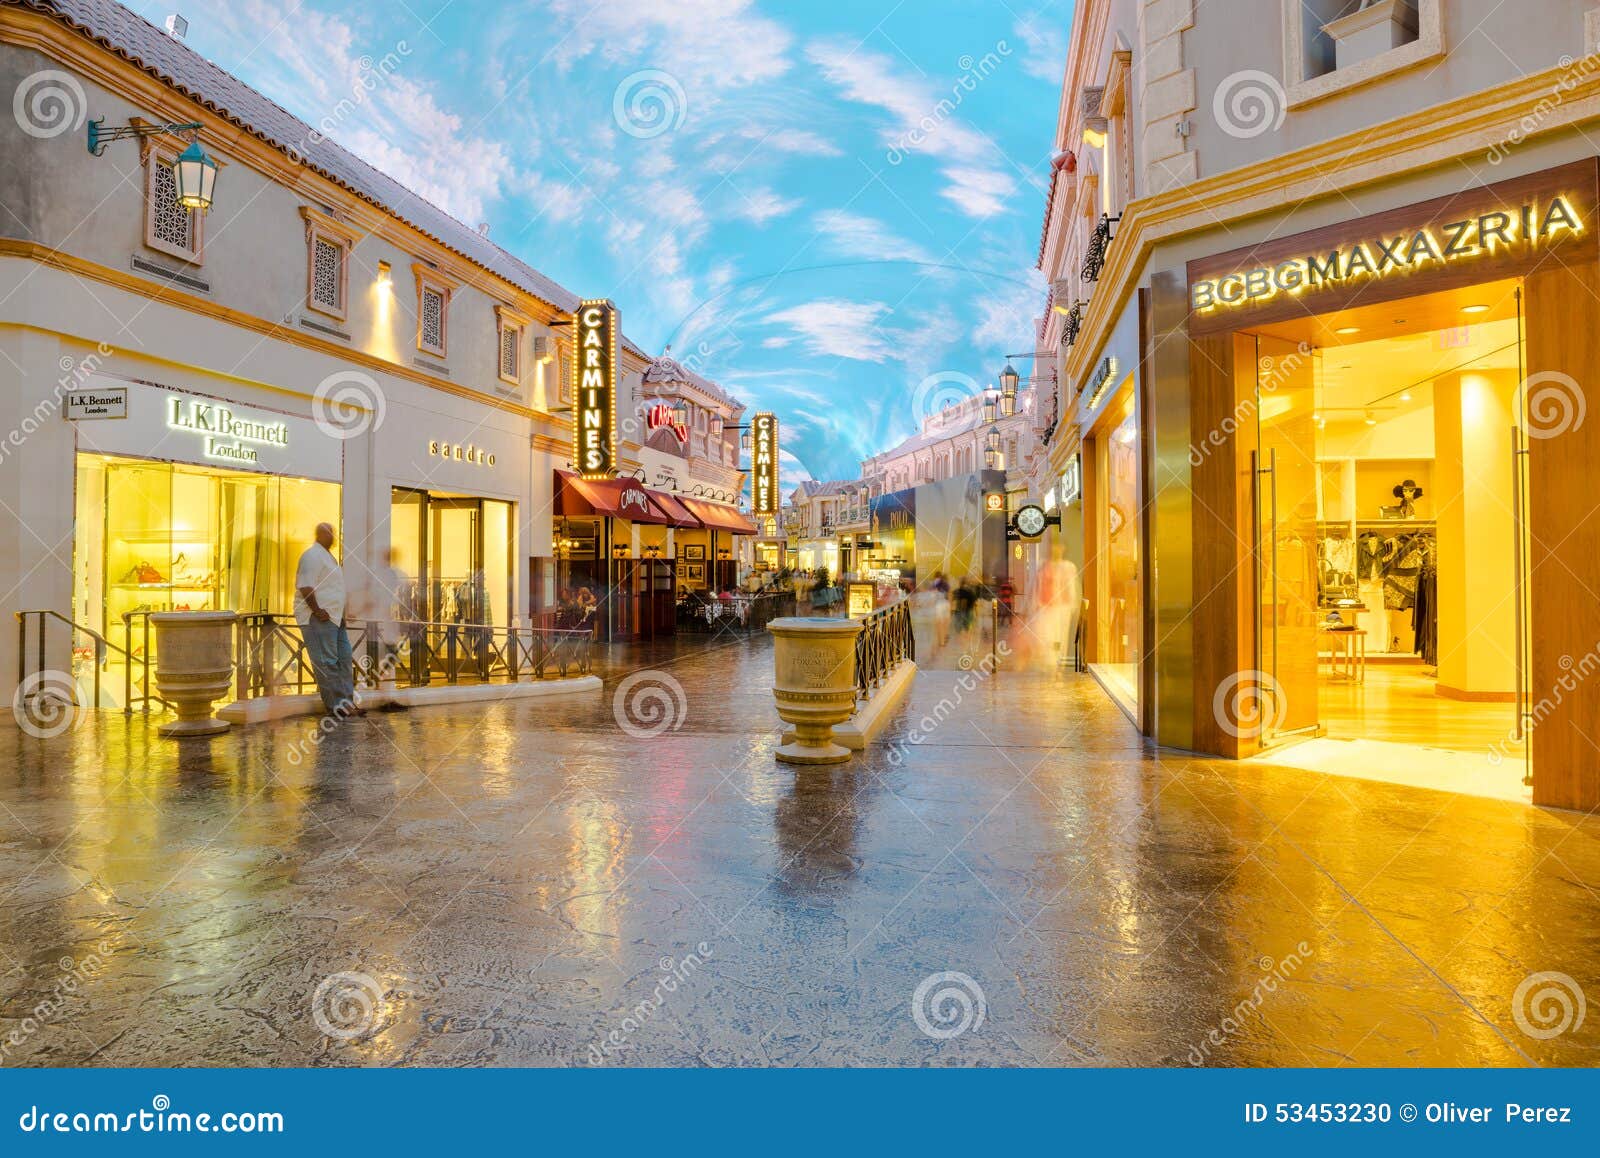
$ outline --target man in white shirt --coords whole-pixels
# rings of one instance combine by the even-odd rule
[[[329,523],[320,523],[315,530],[316,542],[303,553],[298,563],[295,582],[295,614],[300,625],[319,691],[328,713],[340,717],[366,714],[356,704],[353,677],[353,660],[351,644],[344,622],[346,591],[342,568],[330,551],[336,539]]]

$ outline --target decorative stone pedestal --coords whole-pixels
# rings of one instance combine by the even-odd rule
[[[832,728],[850,718],[855,706],[855,643],[863,623],[845,618],[784,617],[772,620],[767,628],[775,637],[775,680],[773,690],[780,718],[794,729],[794,739],[775,750],[778,761],[806,765],[841,763],[850,757],[851,751],[833,741]]]
[[[228,695],[233,681],[233,639],[237,613],[230,611],[157,612],[149,616],[156,630],[156,685],[161,698],[173,705],[178,718],[157,728],[161,735],[178,738],[209,736],[227,731],[230,725],[212,715],[213,702]]]

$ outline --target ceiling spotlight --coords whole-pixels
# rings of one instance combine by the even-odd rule
[[[1357,333],[1361,330],[1359,326],[1350,325],[1338,328],[1334,332],[1335,334],[1343,336]]]
[[[1408,402],[1412,400],[1412,396],[1409,390],[1405,390],[1399,396],[1399,400],[1402,402]]]
[[[1367,426],[1374,426],[1377,424],[1377,420],[1372,410],[1368,409],[1365,413],[1364,421]]]
[[[1461,312],[1468,314],[1477,314],[1487,312],[1491,307],[1486,304],[1471,304],[1461,308]]]

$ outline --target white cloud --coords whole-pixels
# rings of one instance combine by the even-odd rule
[[[803,156],[830,157],[842,155],[842,150],[818,133],[808,130],[789,128],[766,132],[755,126],[742,132],[746,138],[760,142],[761,147],[784,153]]]
[[[785,27],[754,12],[752,0],[698,0],[693,4],[664,3],[660,0],[549,0],[548,9],[561,40],[553,55],[562,67],[591,54],[633,68],[657,68],[672,74],[684,87],[689,104],[688,114],[693,117],[696,98],[713,99],[716,91],[776,78],[788,70],[791,38]]]
[[[880,363],[894,357],[895,347],[890,335],[876,325],[879,318],[890,312],[890,306],[881,302],[857,302],[829,298],[806,303],[768,314],[768,321],[789,326],[804,343],[808,352],[814,355]]]
[[[835,251],[869,260],[898,260],[931,262],[935,259],[927,250],[897,235],[886,222],[864,215],[843,210],[824,210],[814,216],[813,223],[819,234]]]
[[[734,216],[758,225],[765,225],[771,220],[791,213],[802,205],[801,200],[784,198],[769,187],[759,187],[749,191],[739,190],[732,203]]]
[[[339,18],[306,7],[285,21],[281,6],[260,0],[240,0],[211,12],[230,41],[253,46],[239,60],[218,62],[284,102],[313,128],[462,221],[474,225],[488,217],[488,207],[511,189],[515,172],[508,150],[496,139],[479,135],[458,115],[443,108],[429,88],[412,74],[425,71],[414,48],[402,51],[401,42],[358,45],[354,29]]]
[[[1024,51],[1021,61],[1024,72],[1028,75],[1058,86],[1062,83],[1067,53],[1067,28],[1061,21],[1043,18],[1036,13],[1019,18],[1014,27],[1015,32],[1023,40]]]
[[[949,166],[944,171],[951,183],[940,191],[941,195],[971,217],[988,217],[1004,211],[1008,204],[1007,199],[1015,188],[1015,181],[1007,174],[995,170],[969,166]]]
[[[985,217],[1005,206],[1003,198],[1015,189],[1016,181],[1005,169],[997,147],[984,135],[960,120],[960,89],[940,89],[930,82],[897,70],[893,58],[826,41],[807,48],[807,56],[847,99],[884,109],[893,119],[881,138],[889,156],[926,156],[939,159],[950,186],[940,192],[970,216]]]

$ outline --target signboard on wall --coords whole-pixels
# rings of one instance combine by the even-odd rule
[[[605,479],[613,477],[616,465],[615,420],[619,333],[618,310],[612,302],[602,299],[585,299],[580,304],[576,315],[574,381],[574,467],[584,479]]]
[[[752,417],[752,504],[754,512],[759,515],[772,515],[778,511],[780,503],[778,420],[775,414],[761,411]]]
[[[89,389],[75,390],[68,394],[64,406],[64,417],[71,421],[101,419],[125,419],[127,415],[128,392],[124,386],[104,389]]]
[[[343,441],[322,430],[315,420],[219,398],[173,390],[145,383],[115,381],[95,376],[74,392],[99,396],[122,390],[126,396],[126,417],[123,421],[80,423],[76,429],[79,450],[335,482],[342,481]]]
[[[1578,244],[1591,245],[1600,192],[1594,158],[1288,236],[1275,235],[1257,244],[1187,263],[1191,335],[1237,329],[1246,318],[1251,324],[1343,308],[1353,304],[1370,305],[1459,285],[1472,284],[1520,274],[1548,259],[1551,252]]]

